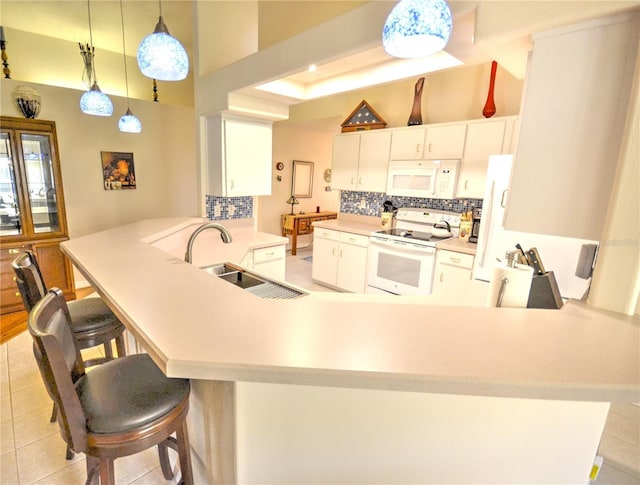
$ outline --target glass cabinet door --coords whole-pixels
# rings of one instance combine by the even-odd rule
[[[54,173],[51,152],[51,143],[47,135],[21,133],[21,146],[27,184],[26,185],[30,204],[31,216],[35,233],[56,232],[60,230],[58,215],[58,206]]]
[[[22,234],[23,228],[20,212],[20,205],[18,195],[18,187],[16,183],[16,172],[10,134],[7,132],[0,132],[0,236],[17,235]]]

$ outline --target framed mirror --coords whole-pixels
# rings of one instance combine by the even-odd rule
[[[304,198],[308,198],[312,197],[314,163],[312,162],[294,160],[293,163],[292,188],[291,194],[295,197]]]

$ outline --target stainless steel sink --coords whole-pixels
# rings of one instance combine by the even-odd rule
[[[200,268],[204,271],[217,276],[222,279],[262,298],[285,299],[295,298],[308,294],[298,290],[250,273],[233,266],[223,263]]]

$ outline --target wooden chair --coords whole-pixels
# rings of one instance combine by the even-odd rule
[[[136,453],[157,445],[163,474],[168,481],[173,478],[168,456],[169,446],[178,452],[182,483],[190,485],[193,481],[186,421],[189,405],[190,385],[187,379],[167,378],[147,354],[130,355],[113,360],[96,367],[87,373],[72,329],[69,310],[61,291],[54,287],[35,305],[28,317],[28,329],[34,341],[34,353],[47,390],[59,409],[58,422],[62,437],[74,452],[85,453],[87,457],[87,484],[97,483],[97,477],[102,485],[115,485],[114,459]]]
[[[105,357],[101,358],[90,359],[84,362],[86,368],[114,359],[111,342],[115,340],[118,357],[126,355],[123,335],[125,328],[115,315],[99,297],[90,297],[72,301],[68,304],[74,333],[77,339],[80,348],[84,349],[100,345],[104,345]],[[33,252],[27,250],[14,260],[12,264],[16,277],[16,282],[26,310],[30,312],[37,302],[45,295],[47,288],[35,256]],[[53,421],[56,416],[51,416]]]

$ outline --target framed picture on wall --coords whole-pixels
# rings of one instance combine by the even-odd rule
[[[128,190],[136,188],[136,182],[133,153],[121,152],[115,152],[101,151],[101,156],[104,190]]]

